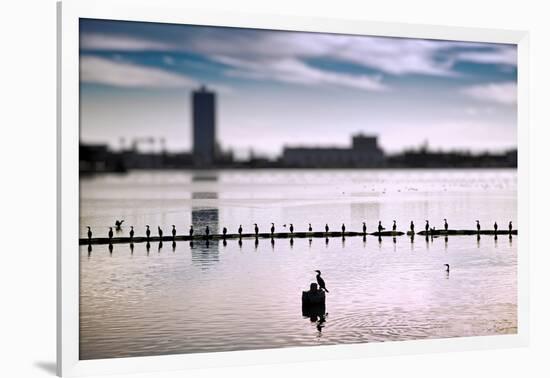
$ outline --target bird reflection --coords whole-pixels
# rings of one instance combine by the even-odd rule
[[[329,239],[327,236],[325,239],[325,244],[327,247],[329,243]]]
[[[495,246],[497,244],[498,238],[496,233],[494,236]]]
[[[274,249],[275,243],[275,241],[273,237],[271,239],[271,243],[272,249]]]
[[[309,238],[308,243],[309,243],[309,247],[311,247],[312,243],[312,238]]]
[[[364,246],[366,243],[366,235],[363,235],[362,239]]]
[[[254,248],[257,249],[259,244],[259,240],[257,236],[255,239],[254,246]]]
[[[194,247],[194,243],[193,240],[190,240],[189,244],[190,248],[193,248]]]
[[[415,238],[414,234],[411,234],[410,239],[411,244],[414,243],[414,238]]]
[[[393,243],[396,244],[396,238],[394,235],[393,239]]]
[[[205,244],[206,248],[209,248],[210,247],[210,243],[209,239],[206,239],[206,243]]]
[[[309,319],[311,323],[315,323],[316,328],[318,332],[318,337],[320,337],[323,328],[324,328],[328,314],[326,311],[325,305],[302,305],[302,316]]]
[[[130,243],[130,249],[132,255],[134,251],[134,244],[132,243]]]
[[[294,240],[291,236],[290,241],[290,247],[292,248],[294,244]]]
[[[382,240],[382,238],[379,234],[378,239],[378,241],[381,246]]]
[[[108,247],[110,254],[112,254],[113,250],[113,244],[110,243]]]
[[[90,256],[92,251],[92,245],[90,244],[88,244],[87,253],[88,251],[88,256]]]
[[[225,238],[224,238],[222,242],[223,246],[226,247],[227,246],[227,242]]]
[[[239,238],[238,243],[239,247],[242,247],[242,240],[243,239]]]
[[[147,242],[146,244],[146,248],[147,254],[149,254],[150,248],[151,247],[150,242]]]
[[[512,236],[513,235],[509,234],[509,242],[511,246],[512,244]]]
[[[172,251],[175,252],[176,248],[176,242],[174,241],[172,241]]]
[[[480,236],[478,233],[476,238],[477,244],[478,249],[480,245]]]
[[[162,239],[160,242],[159,240],[158,249],[159,254],[163,246]]]

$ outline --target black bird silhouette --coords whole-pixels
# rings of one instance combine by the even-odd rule
[[[325,232],[328,233],[329,231],[329,227],[327,223],[325,226]]]
[[[190,237],[192,237],[194,232],[193,225],[190,225],[189,234]]]
[[[275,228],[274,223],[271,223],[271,227],[270,232],[271,230],[271,235],[273,235],[275,231]]]
[[[341,227],[342,230],[342,234],[346,233],[345,232],[345,228],[346,230],[344,222]]]
[[[495,234],[497,232],[498,228],[497,221],[496,223],[495,221],[494,226]]]
[[[410,229],[413,234],[414,234],[415,226],[413,221],[411,221],[410,224]]]
[[[146,225],[146,233],[147,241],[150,237],[151,232],[150,230],[150,226],[148,225]]]
[[[120,230],[121,227],[123,222],[125,221],[123,220],[117,220],[116,219],[115,224],[116,229]]]
[[[381,221],[379,221],[378,228],[378,232],[381,232],[386,229],[382,226]]]
[[[446,268],[446,272],[449,273],[450,271],[450,265],[448,264],[444,264],[444,265]]]
[[[448,231],[448,226],[447,219],[444,219],[444,227],[445,231]]]
[[[207,225],[205,229],[205,235],[208,237],[210,233],[209,226]]]
[[[255,225],[254,231],[255,229],[255,235],[257,236],[259,232],[259,229],[257,224],[255,222],[254,227]]]
[[[112,227],[109,227],[109,231],[108,234],[109,240],[112,239],[113,235],[113,231]]]
[[[240,225],[238,229],[238,232],[241,237],[242,232],[243,228],[242,230],[242,225]]]
[[[92,232],[90,226],[87,226],[88,231],[87,232],[88,239],[91,239],[92,237]],[[511,225],[511,222],[510,223]]]
[[[311,232],[312,232],[312,227],[310,222],[309,224],[308,231]]]
[[[133,239],[134,235],[134,228],[133,226],[129,226],[131,227],[129,234],[130,235],[130,239]]]
[[[427,221],[426,219],[425,231],[428,232],[430,228],[429,223],[428,219]]]
[[[397,221],[393,220],[393,224],[392,229],[395,233],[396,230],[396,222]]]
[[[172,236],[174,240],[176,236],[176,230],[175,225],[172,225]]]
[[[366,224],[365,222],[362,222],[362,228],[363,234],[366,234],[367,229]]]
[[[223,230],[222,230],[224,238],[225,238],[225,237],[227,233],[227,228],[225,227],[223,227]]]
[[[477,230],[479,232],[481,227],[480,226],[479,220],[476,220],[477,226],[476,224]]]
[[[161,228],[160,227],[159,225],[158,228],[158,234],[161,239],[162,239],[163,235],[163,232]]]
[[[289,228],[291,235],[293,233],[294,229],[293,224],[291,223]]]
[[[510,221],[508,226],[509,230],[510,234],[511,233],[513,228],[512,221]]]
[[[316,278],[320,289],[324,290],[325,292],[329,293],[329,291],[325,286],[325,282],[321,276],[321,271],[319,270],[315,270],[315,271],[317,274]]]

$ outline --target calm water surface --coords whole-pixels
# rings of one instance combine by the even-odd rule
[[[276,239],[274,244],[268,239],[221,242],[170,242],[134,245],[133,251],[128,244],[114,245],[112,253],[103,245],[80,247],[80,359],[86,359],[335,344],[516,333],[517,328],[516,237],[460,236],[427,240],[419,236],[378,239],[370,236],[328,239]],[[406,231],[411,220],[422,230],[425,218],[438,228],[447,217],[451,229],[473,229],[477,218],[486,229],[496,221],[504,228],[517,218],[517,176],[515,170],[375,170],[259,171],[187,172],[143,172],[81,179],[81,236],[90,225],[96,236],[105,236],[115,219],[125,219],[121,237],[134,225],[137,235],[144,234],[145,224],[150,224],[154,235],[159,224],[168,235],[173,223],[182,235],[192,223],[199,234],[207,224],[214,233],[225,226],[234,233],[241,223],[246,233],[252,231],[254,222],[266,233],[272,221],[280,232],[291,222],[299,232],[307,230],[308,222],[318,231],[327,223],[336,231],[344,222],[350,231],[359,231],[364,220],[372,232],[380,219],[388,229],[395,218],[399,230]],[[328,287],[325,323],[302,317],[300,295],[315,279],[314,270],[320,269]],[[444,263],[451,264],[450,274],[444,273]]]

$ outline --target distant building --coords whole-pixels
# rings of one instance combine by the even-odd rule
[[[285,166],[290,167],[332,168],[355,167],[377,167],[382,165],[384,161],[384,154],[378,145],[376,136],[367,136],[359,134],[352,137],[352,148],[322,147],[285,147],[283,151],[282,162]]]
[[[216,155],[216,140],[215,93],[209,91],[203,86],[198,91],[194,91],[192,95],[193,123],[193,160],[195,165],[201,167],[214,165]]]

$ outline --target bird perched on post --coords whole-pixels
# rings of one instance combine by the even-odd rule
[[[291,234],[293,233],[294,229],[294,227],[292,223],[290,223],[289,230]]]
[[[319,270],[315,270],[316,274],[317,273],[316,277],[317,281],[318,284],[320,289],[324,290],[325,292],[329,293],[328,289],[326,289],[325,282],[321,276],[321,271]]]
[[[243,235],[242,234],[242,225],[240,225],[238,229],[239,236]]]
[[[366,222],[362,222],[362,228],[363,234],[366,234],[367,229],[366,224]]]
[[[189,234],[190,237],[192,237],[194,232],[193,225],[190,225]]]
[[[257,224],[255,222],[254,227],[255,225],[254,231],[255,229],[255,235],[257,236],[259,232],[259,229]]]
[[[175,225],[172,225],[172,236],[174,240],[176,236],[176,230]]]
[[[444,227],[445,231],[448,231],[448,226],[447,219],[444,219]]]
[[[344,222],[341,227],[342,231],[342,235],[343,234],[345,233],[345,229],[346,229]]]
[[[227,233],[227,228],[225,227],[224,226],[222,232],[224,237],[224,239]]]
[[[87,232],[88,239],[91,239],[92,237],[92,232],[90,226],[87,226],[88,231]]]
[[[125,220],[118,221],[120,220],[116,220],[115,222],[115,226],[117,230],[120,230],[121,228],[121,226],[124,221]]]
[[[161,230],[160,226],[158,226],[158,234],[161,239],[162,239],[163,233],[162,228]]]
[[[209,226],[207,225],[205,229],[205,234],[208,239],[210,233]]]
[[[380,220],[378,226],[378,231],[379,233],[383,231],[385,229],[382,225]]]
[[[414,235],[415,226],[413,221],[411,221],[410,224],[410,230]]]
[[[478,233],[480,232],[480,228],[481,228],[479,220],[476,220],[476,225]]]
[[[274,223],[271,223],[271,228],[270,230],[271,232],[272,237],[275,231],[275,228]]]
[[[395,232],[396,230],[396,222],[394,219],[393,222],[392,231]]]
[[[509,233],[511,233],[513,228],[512,223],[512,221],[510,221],[508,226],[509,230]]]
[[[494,225],[494,229],[495,233],[497,232],[498,228],[497,222],[495,221]]]
[[[325,226],[325,232],[328,233],[329,231],[329,227],[327,223]]]
[[[129,234],[130,235],[130,239],[133,239],[134,235],[134,228],[133,226],[129,226],[131,227]]]
[[[108,237],[110,241],[111,240],[113,236],[113,231],[112,227],[109,227]]]
[[[449,273],[450,271],[450,265],[448,264],[444,264],[444,265],[446,268],[446,272]]]
[[[429,232],[430,227],[429,225],[429,221],[427,220],[426,219],[425,230],[427,232]]]
[[[310,222],[309,224],[308,231],[311,232],[312,232],[312,226]]]
[[[148,225],[146,225],[146,236],[147,240],[149,240],[151,232],[150,230],[150,226]]]

